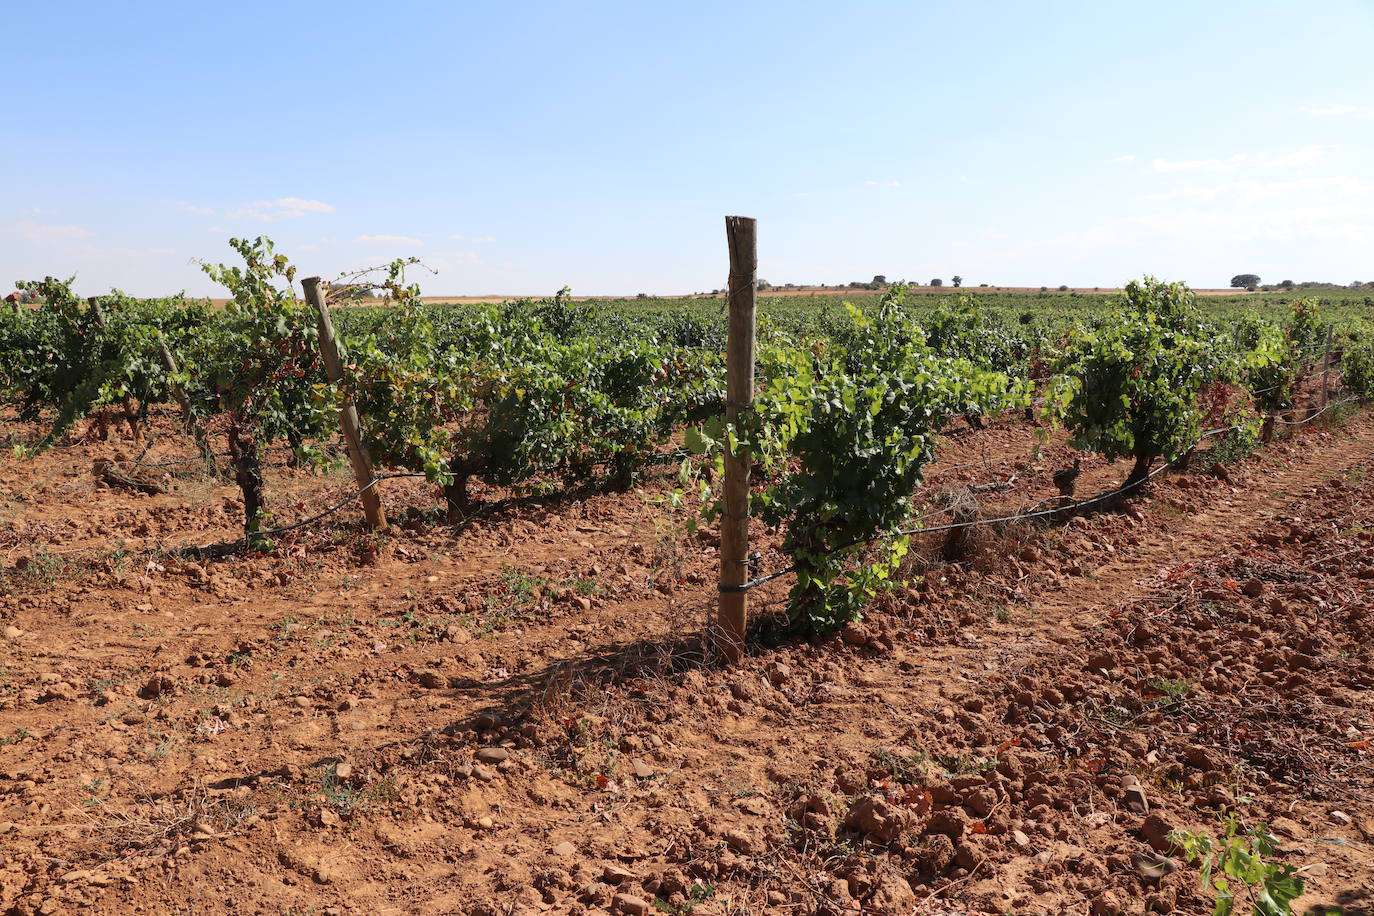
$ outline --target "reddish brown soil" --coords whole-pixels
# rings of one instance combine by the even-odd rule
[[[713,606],[714,537],[681,530],[688,513],[661,505],[674,480],[664,471],[630,494],[586,491],[499,504],[460,532],[441,524],[432,486],[387,482],[394,532],[364,536],[349,511],[280,541],[274,554],[193,561],[169,548],[221,542],[237,534],[236,490],[189,474],[169,493],[147,497],[97,483],[92,462],[138,453],[132,442],[80,443],[0,467],[4,593],[0,605],[0,910],[11,913],[580,913],[807,914],[1211,912],[1191,865],[1151,878],[1140,860],[1172,827],[1217,831],[1222,808],[1274,826],[1281,861],[1302,868],[1309,887],[1300,904],[1374,913],[1374,721],[1368,689],[1374,681],[1374,421],[1362,414],[1341,429],[1307,428],[1214,476],[1204,455],[1120,509],[1047,525],[980,529],[962,565],[941,564],[934,534],[915,544],[914,585],[885,598],[862,623],[813,646],[762,634],[749,659],[731,670],[710,663],[700,638]],[[1070,452],[1056,443],[1034,461],[1032,430],[1010,423],[950,436],[931,488],[1006,481],[974,492],[984,515],[1047,504]],[[284,521],[346,495],[349,478],[271,468],[271,499]],[[1111,488],[1127,469],[1085,460],[1079,497]],[[754,594],[761,615],[782,607],[786,578]],[[188,454],[168,431],[146,460]],[[782,565],[773,534],[759,530],[766,570]]]

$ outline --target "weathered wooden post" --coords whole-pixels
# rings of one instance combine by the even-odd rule
[[[1322,395],[1321,402],[1323,410],[1328,406],[1330,398],[1330,373],[1331,367],[1334,325],[1329,325],[1325,342],[1325,351],[1323,361],[1322,384]]]
[[[724,505],[721,518],[718,628],[720,649],[728,662],[735,662],[743,657],[747,627],[747,593],[742,589],[748,578],[750,453],[747,448],[730,449],[727,441],[724,463]],[[728,292],[727,388],[726,419],[732,424],[752,407],[754,392],[756,279],[757,266],[756,219],[729,215],[726,220],[730,265]]]
[[[340,422],[355,478],[360,488],[366,488],[360,497],[367,524],[375,530],[385,527],[387,522],[376,485],[370,486],[375,479],[370,456],[363,443],[357,411],[351,397],[345,395],[340,406]],[[301,281],[307,301],[316,309],[320,352],[324,362],[327,376],[332,383],[338,384],[343,378],[342,363],[329,312],[324,295],[321,278],[311,277]]]
[[[170,382],[169,391],[182,410],[184,426],[193,436],[209,471],[213,474],[216,470],[214,454],[205,430],[196,417],[189,398],[179,383]],[[178,365],[160,329],[157,333],[157,341],[163,363],[169,374],[174,376],[179,372]]]

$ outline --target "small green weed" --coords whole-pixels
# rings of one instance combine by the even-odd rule
[[[654,902],[655,908],[662,912],[672,914],[676,916],[685,916],[690,913],[699,905],[707,900],[715,894],[715,886],[711,884],[694,883],[688,891],[685,902],[674,904],[657,897]]]
[[[1201,862],[1200,886],[1216,891],[1215,916],[1231,916],[1236,910],[1239,890],[1252,916],[1292,916],[1291,903],[1303,893],[1304,883],[1294,866],[1266,861],[1276,853],[1277,842],[1263,824],[1243,829],[1236,814],[1229,814],[1222,819],[1223,832],[1219,839],[1202,832],[1175,830],[1169,837],[1182,851],[1187,862]]]

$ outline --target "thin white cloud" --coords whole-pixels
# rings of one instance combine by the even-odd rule
[[[1125,154],[1112,158],[1109,162],[1116,164],[1127,164],[1135,161],[1136,157],[1131,154]]]
[[[300,217],[308,213],[332,213],[337,208],[325,202],[294,197],[286,197],[270,201],[255,201],[229,214],[230,218],[237,218],[271,222],[279,219]]]
[[[870,180],[864,180],[864,186],[876,187],[881,186],[891,188],[898,188],[902,187],[902,183],[900,181],[890,180],[886,181]]]
[[[456,234],[449,237],[453,240],[460,241],[464,241],[477,244],[490,243],[496,240],[493,236],[470,237],[460,234]]]
[[[24,220],[12,227],[21,237],[31,242],[44,243],[81,240],[92,235],[91,231],[83,227],[71,225],[43,225],[30,220]]]
[[[179,211],[199,215],[213,215],[215,210],[197,205],[184,201],[177,200],[174,204]]]
[[[1311,144],[1282,155],[1260,154],[1237,154],[1224,158],[1189,160],[1172,160],[1157,158],[1152,161],[1152,172],[1159,173],[1197,172],[1202,173],[1233,173],[1248,169],[1292,169],[1317,164],[1325,158],[1325,148],[1319,145]]]
[[[371,244],[406,245],[420,246],[425,243],[418,238],[396,235],[376,234],[374,235],[360,235],[354,240],[360,243]]]
[[[1225,172],[1234,171],[1250,159],[1246,154],[1238,154],[1229,158],[1221,159],[1181,160],[1169,160],[1161,158],[1154,159],[1152,163],[1152,171],[1159,173],[1170,173],[1191,171],[1208,172]]]
[[[1315,164],[1321,161],[1324,157],[1324,148],[1318,145],[1307,145],[1291,153],[1265,162],[1268,167],[1277,168],[1292,168]]]
[[[1374,245],[1374,206],[1339,204],[1315,206],[1267,207],[1251,210],[1216,208],[1172,209],[1166,212],[1119,219],[1054,237],[1022,240],[996,255],[1030,262],[1073,257],[1090,259],[1126,249],[1146,249],[1164,245],[1175,250],[1216,250],[1222,241],[1227,247],[1259,243],[1321,243],[1356,252]]]
[[[1374,184],[1346,176],[1324,176],[1282,181],[1235,181],[1208,187],[1181,187],[1145,196],[1146,200],[1158,201],[1177,200],[1192,200],[1211,201],[1223,196],[1234,195],[1249,201],[1271,199],[1290,194],[1304,194],[1335,193],[1346,197],[1374,193]]]
[[[1338,103],[1306,109],[1308,114],[1319,117],[1348,117],[1363,120],[1374,118],[1374,109],[1362,106]]]

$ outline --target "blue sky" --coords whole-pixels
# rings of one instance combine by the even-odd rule
[[[1244,271],[1277,280],[1374,281],[1374,2],[984,2],[406,3],[9,3],[4,10],[8,54],[0,110],[0,281],[76,273],[81,292],[215,293],[191,259],[229,259],[228,237],[267,234],[308,273],[333,274],[412,253],[439,271],[420,280],[431,294],[550,294],[566,283],[581,294],[686,293],[725,284],[724,214],[759,218],[761,275],[776,283],[963,276],[968,284],[1111,286],[1146,272],[1211,288]]]

